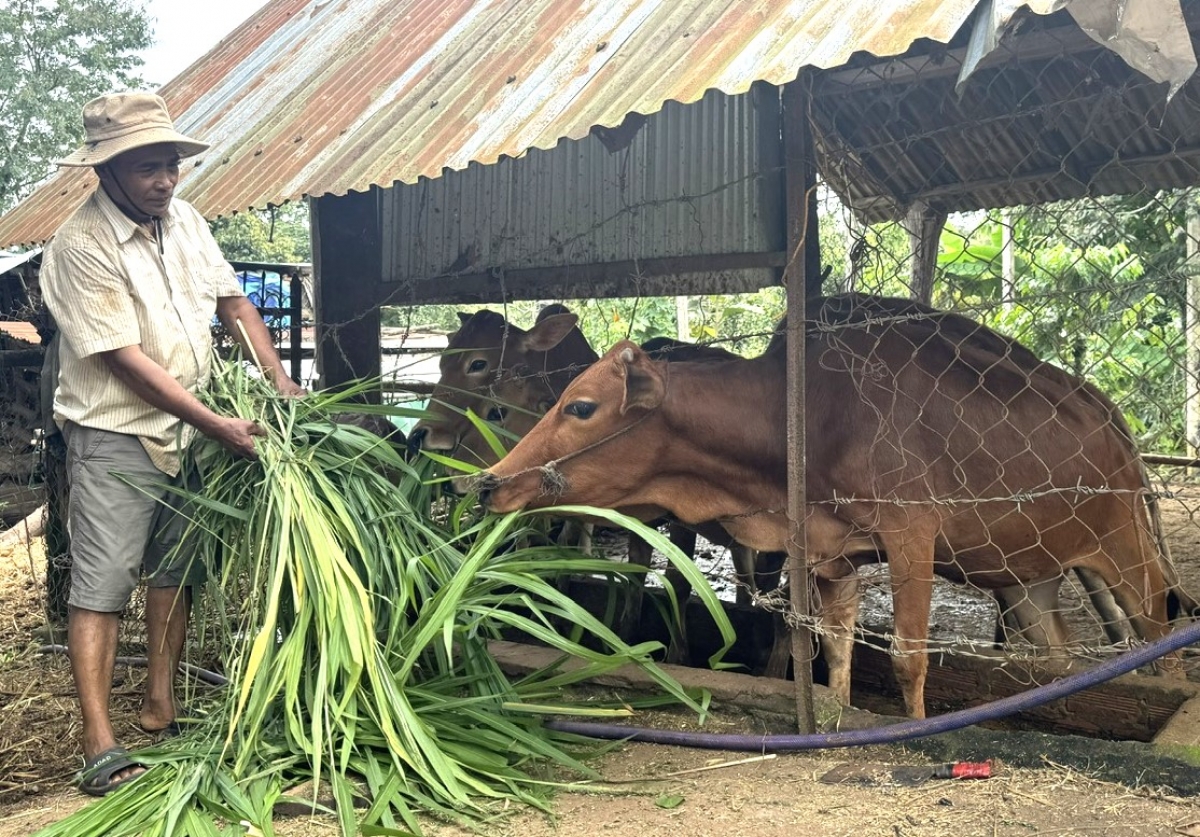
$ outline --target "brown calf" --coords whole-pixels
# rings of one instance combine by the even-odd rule
[[[526,331],[512,324],[495,311],[483,310],[469,315],[460,312],[461,328],[450,337],[448,346],[440,359],[441,375],[429,402],[430,418],[420,421],[409,436],[411,445],[437,451],[473,464],[488,465],[497,459],[465,413],[470,410],[483,419],[503,419],[503,415],[488,415],[497,408],[496,388],[521,388],[530,404],[541,405],[539,415],[552,405],[572,378],[598,358],[576,325],[578,317],[559,304],[543,308],[534,327]]]
[[[933,574],[986,589],[1055,590],[1065,570],[1082,566],[1104,580],[1142,638],[1157,638],[1168,631],[1163,571],[1148,527],[1141,462],[1103,396],[1060,370],[1033,372],[1010,351],[999,353],[968,319],[945,314],[935,318],[837,314],[844,297],[825,302],[807,336],[807,556],[820,590],[831,685],[844,701],[849,698],[849,654],[857,606],[856,566],[885,554],[890,571],[895,619],[895,669],[910,715],[924,716],[925,657]],[[620,343],[569,386],[553,411],[480,481],[481,499],[495,511],[569,503],[610,507],[659,505],[685,521],[718,520],[738,541],[762,550],[786,549],[786,363],[778,345],[760,358],[712,363],[657,363],[633,343]],[[1067,642],[1049,619],[1050,644]]]

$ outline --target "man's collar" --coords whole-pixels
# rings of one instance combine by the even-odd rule
[[[94,197],[101,212],[112,228],[119,242],[124,243],[130,240],[137,232],[139,225],[125,214],[112,199],[102,185],[97,185]],[[172,210],[170,206],[162,219],[164,229],[170,227],[172,218]]]

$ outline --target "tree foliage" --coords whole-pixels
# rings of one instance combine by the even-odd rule
[[[54,162],[68,153],[83,139],[81,112],[86,101],[108,92],[139,87],[143,83],[137,71],[143,62],[137,53],[152,44],[151,23],[143,3],[136,0],[6,0],[0,4],[0,213],[12,207],[53,170]]]
[[[1181,234],[1186,193],[1164,193],[1151,198],[1122,196],[1025,208],[1005,219],[992,212],[972,227],[948,225],[941,242],[939,295],[934,305],[966,312],[1027,345],[1039,356],[1092,382],[1117,401],[1144,449],[1178,453],[1183,441],[1181,405],[1185,372],[1184,297],[1186,249]],[[1003,223],[1012,227],[1015,287],[1007,293],[1002,283],[1001,243]]]
[[[210,221],[210,227],[226,259],[233,261],[245,261],[284,264],[306,263],[312,260],[307,206],[302,203],[290,203],[284,206],[265,211],[252,210]]]

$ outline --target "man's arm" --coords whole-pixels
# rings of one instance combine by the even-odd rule
[[[264,431],[252,421],[219,415],[208,408],[176,381],[174,377],[145,354],[137,345],[99,353],[100,358],[117,378],[138,396],[152,406],[169,413],[193,426],[203,434],[215,440],[234,453],[252,459],[258,459],[252,437],[265,435]]]
[[[224,296],[217,299],[217,315],[224,326],[248,355],[256,359],[262,371],[282,395],[295,397],[305,394],[305,389],[291,380],[283,366],[270,334],[257,309],[245,296]]]

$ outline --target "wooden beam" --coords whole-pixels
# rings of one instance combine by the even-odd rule
[[[782,268],[786,260],[784,252],[763,252],[668,257],[595,264],[505,270],[503,283],[491,273],[444,275],[403,282],[388,281],[377,304],[389,305],[497,303],[508,300],[561,297],[576,299],[633,296],[708,293],[712,280],[699,280],[689,283],[686,278],[690,274],[720,274],[734,271]],[[748,278],[737,291],[753,291],[772,282],[765,279],[752,281]],[[721,293],[729,293],[729,276],[720,276]]]
[[[44,348],[22,349],[0,350],[0,369],[11,368],[41,368],[44,357]]]
[[[1186,681],[1131,673],[1043,706],[1021,712],[1009,721],[1038,729],[1098,737],[1149,742],[1185,703],[1200,693],[1200,685]],[[998,651],[964,648],[931,654],[926,690],[932,715],[963,708],[1028,690],[1035,684],[1047,683],[1096,664],[1090,661],[1017,660]],[[904,711],[890,656],[885,648],[859,641],[854,644],[853,705],[893,715]],[[726,601],[723,605],[738,637],[723,661],[743,671],[760,671],[773,637],[772,613]],[[696,596],[686,602],[689,645],[693,664],[702,669],[722,639]],[[647,589],[637,641],[669,642],[671,636],[661,618],[666,609],[664,591]],[[600,579],[572,578],[565,592],[589,612],[602,617],[614,591]],[[867,625],[865,631],[876,636],[889,631],[890,625]],[[531,642],[530,637],[507,631],[504,638]],[[747,700],[752,688],[740,689],[740,700]],[[818,660],[818,680],[825,677]]]
[[[1195,684],[1162,677],[1129,674],[1019,714],[1024,723],[1065,733],[1125,740],[1150,741],[1184,703],[1200,691]],[[1025,691],[1092,665],[1077,662],[1074,667],[1057,666],[1048,661],[1019,663],[1005,657],[1002,652],[984,653],[977,649],[964,654],[939,654],[931,656],[925,695],[933,715],[980,705]],[[901,693],[894,676],[891,656],[882,648],[855,643],[853,669],[854,703],[858,704],[863,692],[899,699]]]
[[[316,319],[316,355],[321,388],[341,386],[357,378],[377,378],[381,375],[379,299],[381,295],[382,261],[382,236],[379,188],[372,186],[368,192],[351,192],[344,196],[324,196],[312,201],[314,250],[314,300]]]
[[[816,231],[816,213],[812,211],[816,188],[816,171],[809,114],[809,79],[803,75],[784,86],[782,98],[782,137],[784,147],[788,260],[784,270],[788,316],[787,358],[788,540],[788,576],[790,580],[790,603],[793,619],[789,619],[796,698],[798,728],[801,733],[810,733],[816,730],[812,686],[812,666],[814,639],[808,625],[812,610],[805,530],[806,508],[805,321],[812,253],[817,251]],[[820,276],[818,252],[816,274]]]
[[[932,304],[933,283],[940,243],[940,236],[949,214],[943,209],[933,207],[923,201],[917,201],[910,206],[903,225],[908,233],[911,263],[911,293],[913,298],[926,304]]]

